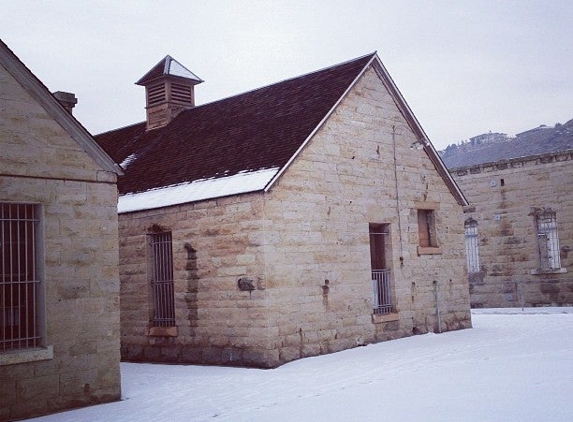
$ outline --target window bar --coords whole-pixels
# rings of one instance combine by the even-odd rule
[[[6,255],[6,244],[5,215],[4,205],[0,204],[0,216],[1,244],[2,249],[1,274],[2,279],[0,280],[1,284],[2,292],[0,307],[1,314],[0,315],[1,318],[0,323],[1,332],[0,345],[2,345],[2,351],[4,351],[7,337],[6,333],[8,316],[7,307],[7,301],[6,296],[7,292],[6,281],[7,268]]]
[[[14,331],[14,326],[15,326],[13,318],[15,317],[14,308],[14,286],[15,282],[14,277],[15,272],[14,263],[14,257],[12,252],[14,243],[13,235],[13,228],[11,223],[13,218],[12,213],[13,211],[11,207],[9,209],[9,222],[8,226],[9,234],[9,246],[10,268],[10,286],[9,284],[10,292],[10,313],[12,317],[10,327],[9,339],[13,340],[15,338]]]
[[[31,233],[30,237],[31,241],[31,257],[29,262],[31,266],[31,279],[33,280],[32,295],[33,304],[37,304],[37,289],[38,287],[36,269],[36,247],[35,243],[36,235],[36,225],[34,221],[30,226],[31,228]],[[39,320],[37,312],[37,307],[33,305],[32,315],[32,319],[33,323],[32,328],[32,336],[35,340],[34,341],[34,346],[39,346],[38,328],[39,324]],[[37,213],[35,209],[31,208],[32,216],[35,222],[38,218]]]
[[[386,269],[382,270],[372,270],[373,291],[374,297],[374,314],[387,314],[391,312],[393,307],[391,302],[390,281],[390,270]]]
[[[4,207],[0,204],[0,273],[0,292],[2,293],[0,297],[0,344],[2,347],[0,350],[4,350],[3,346],[5,342],[5,334],[6,316],[5,286],[5,254],[4,250],[5,246],[4,231]]]

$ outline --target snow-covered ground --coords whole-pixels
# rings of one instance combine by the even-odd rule
[[[38,422],[86,422],[107,421],[122,422],[279,421],[313,422],[324,421],[481,421],[573,421],[573,308],[537,308],[524,310],[481,310],[473,312],[473,329],[439,334],[429,334],[357,348],[329,355],[298,360],[272,370],[264,370],[221,367],[139,364],[122,363],[123,401],[86,408],[30,420]]]

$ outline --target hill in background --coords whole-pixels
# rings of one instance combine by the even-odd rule
[[[439,153],[446,166],[450,169],[506,160],[522,157],[573,150],[573,119],[563,124],[557,124],[553,127],[544,125],[519,133],[514,137],[510,137],[503,133],[488,133],[476,136],[460,143],[450,145]]]

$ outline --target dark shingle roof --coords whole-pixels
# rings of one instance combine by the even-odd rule
[[[284,166],[328,113],[375,55],[375,53],[348,62],[232,97],[183,111],[165,127],[146,132],[145,122],[97,135],[95,139],[110,155],[115,161],[120,163],[130,156],[136,158],[126,167],[125,174],[118,182],[120,194],[132,193],[202,179],[233,175],[237,173]]]
[[[573,150],[573,119],[566,123],[553,128],[547,127],[536,128],[519,134],[514,138],[501,142],[496,142],[475,146],[464,144],[460,146],[450,147],[442,153],[441,158],[449,169],[464,167],[526,157]]]

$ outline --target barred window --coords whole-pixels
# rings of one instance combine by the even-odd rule
[[[175,326],[174,284],[173,273],[172,237],[171,232],[149,234],[151,251],[151,265],[152,307],[153,314],[152,318],[151,325],[157,327],[170,327]]]
[[[392,294],[391,273],[387,266],[387,255],[389,255],[389,225],[385,224],[369,224],[371,266],[372,291],[373,299],[373,312],[376,314],[389,314],[394,310]]]
[[[557,228],[556,213],[550,209],[546,209],[541,213],[535,215],[535,219],[537,231],[537,249],[539,264],[539,268],[542,270],[549,270],[558,269],[561,267],[559,251],[559,242]]]
[[[0,203],[0,352],[37,347],[42,344],[42,331],[40,327],[41,313],[41,282],[38,267],[40,253],[39,244],[39,206],[31,204]]]
[[[476,220],[470,218],[465,221],[465,241],[468,273],[478,273],[480,270],[479,249],[478,234],[478,224]]]

